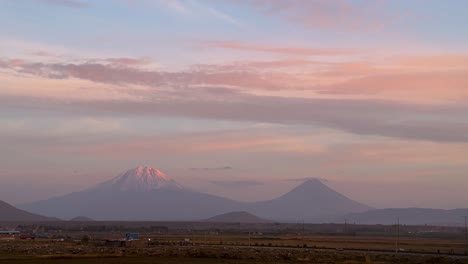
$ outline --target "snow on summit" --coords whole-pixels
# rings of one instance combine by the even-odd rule
[[[110,189],[122,191],[148,191],[160,189],[180,190],[184,188],[171,178],[162,172],[155,168],[144,166],[139,166],[139,167],[129,170],[123,174],[116,177],[108,181],[102,183],[98,185],[98,188],[105,189]]]

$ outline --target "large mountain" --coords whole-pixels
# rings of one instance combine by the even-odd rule
[[[99,184],[92,188],[58,197],[29,204],[21,205],[23,209],[67,219],[72,218],[77,215],[85,215],[93,219],[100,220],[182,220],[204,219],[209,216],[239,209],[242,203],[216,196],[192,191],[181,186],[168,176],[154,168],[140,166],[130,170],[112,179]]]
[[[22,210],[18,209],[11,205],[3,201],[0,201],[0,221],[56,221],[60,219],[55,218],[47,217],[40,215],[35,214]]]
[[[187,220],[206,219],[211,216],[236,211],[248,211],[263,218],[277,221],[294,222],[303,220],[308,222],[319,221],[327,217],[365,211],[370,208],[353,201],[336,192],[317,180],[309,180],[279,198],[268,201],[249,203],[240,202],[217,196],[196,192],[185,188],[168,176],[156,169],[148,167],[138,167],[87,190],[29,204],[22,205],[21,208],[34,212],[69,219],[77,215],[85,215],[94,219],[102,220]]]

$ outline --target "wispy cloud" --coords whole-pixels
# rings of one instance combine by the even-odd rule
[[[290,55],[313,56],[328,56],[349,55],[355,53],[355,51],[343,49],[335,48],[312,48],[290,47],[286,47],[254,44],[235,41],[221,41],[214,40],[210,41],[205,41],[204,44],[209,47],[214,48],[227,49],[260,52],[274,53],[281,54]]]
[[[72,0],[39,0],[41,1],[48,4],[66,7],[71,8],[84,8],[88,6],[86,3],[80,1]]]
[[[245,188],[263,185],[264,183],[259,181],[253,180],[247,180],[227,181],[223,181],[213,180],[209,182],[211,183],[225,188]]]
[[[196,168],[190,168],[190,170],[195,170],[212,171],[222,171],[233,170],[233,168],[229,166],[225,166],[223,167],[212,167]]]
[[[189,12],[189,10],[183,1],[177,0],[156,0],[155,3],[159,6],[178,13],[183,14],[188,14]]]
[[[317,180],[323,182],[328,182],[328,180],[324,178],[310,177],[304,177],[302,178],[295,178],[287,179],[284,181],[300,182],[302,182],[310,180]]]
[[[65,108],[83,108],[94,113],[113,112],[125,114],[159,114],[163,115],[288,124],[318,125],[363,135],[376,135],[390,137],[451,142],[468,142],[468,125],[465,121],[468,92],[465,88],[468,84],[465,77],[468,73],[462,59],[448,57],[439,64],[430,62],[441,55],[433,55],[426,58],[387,60],[383,66],[370,63],[325,63],[321,71],[305,71],[302,75],[289,72],[271,72],[262,67],[262,62],[247,62],[243,64],[214,65],[170,72],[140,69],[139,65],[148,62],[144,59],[121,57],[102,59],[96,62],[42,63],[32,62],[22,59],[0,59],[0,66],[3,86],[0,95],[6,105],[23,104],[29,99],[34,104],[48,104],[49,100],[68,101],[69,105],[53,104]],[[329,97],[298,98],[297,94],[303,96],[305,90]],[[314,64],[313,60],[300,60],[290,62],[300,68],[309,63]],[[291,151],[301,151],[301,141],[290,141]],[[317,86],[315,77],[334,80],[329,84]],[[270,96],[269,92],[303,91],[282,96]],[[256,142],[252,141],[248,144],[275,145],[274,141]],[[222,149],[229,149],[232,145],[226,143],[216,146]],[[265,62],[272,67],[283,62]],[[416,65],[427,63],[423,71]],[[319,154],[321,150],[319,146],[313,152]]]
[[[243,93],[256,94],[260,91],[277,92],[290,92],[287,96],[294,96],[294,92],[303,92],[300,96],[305,97],[304,91],[308,91],[310,95],[355,99],[357,98],[391,100],[408,102],[438,104],[456,101],[463,102],[468,100],[467,80],[468,68],[463,57],[429,55],[416,57],[402,56],[388,59],[383,63],[374,63],[370,61],[342,62],[327,62],[305,59],[289,59],[266,61],[249,61],[220,64],[199,64],[190,66],[187,70],[171,71],[160,71],[158,64],[145,57],[138,58],[124,57],[88,59],[84,61],[68,62],[34,62],[19,58],[0,58],[0,68],[7,69],[22,74],[27,74],[52,79],[78,79],[120,86],[129,85],[145,86],[154,89],[161,87],[170,88],[179,93],[188,93],[187,87],[191,87],[198,92],[203,90],[213,95]],[[440,63],[435,63],[433,57],[437,57]]]
[[[237,25],[235,26],[240,26],[241,24],[240,22],[231,16],[216,9],[211,7],[208,7],[207,9],[210,14],[219,19],[230,24]]]
[[[364,32],[384,30],[394,24],[395,22],[404,18],[404,9],[397,12],[392,12],[388,5],[386,0],[376,1],[368,1],[336,0],[332,1],[326,0],[279,0],[275,1],[263,0],[242,1],[244,5],[249,6],[268,16],[277,17],[289,22],[310,28],[314,28],[330,30],[347,31],[355,32],[359,31]]]
[[[466,107],[459,105],[419,105],[377,100],[356,100],[281,98],[262,96],[235,95],[229,100],[216,100],[206,99],[192,100],[182,97],[170,97],[166,99],[158,92],[156,97],[149,96],[143,101],[113,100],[89,100],[85,101],[66,99],[60,100],[37,96],[33,97],[20,96],[22,97],[1,96],[0,100],[2,109],[10,107],[33,109],[54,109],[58,111],[79,112],[104,115],[113,114],[138,115],[151,115],[182,116],[192,118],[208,118],[225,120],[263,122],[267,123],[315,125],[336,129],[360,135],[375,135],[387,137],[444,142],[468,142],[468,124],[464,121],[468,111]],[[201,148],[199,143],[193,146],[196,151],[225,151],[238,148],[246,148],[251,146],[264,147],[271,151],[321,153],[325,150],[321,147],[305,148],[301,138],[251,138],[241,144],[225,139],[217,145],[208,145]],[[142,142],[143,148],[148,142]]]

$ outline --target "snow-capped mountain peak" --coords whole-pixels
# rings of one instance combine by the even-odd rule
[[[130,170],[108,181],[102,183],[98,185],[98,188],[105,189],[110,189],[122,191],[148,191],[161,189],[180,190],[184,188],[170,177],[159,170],[155,168],[144,166],[140,166]]]

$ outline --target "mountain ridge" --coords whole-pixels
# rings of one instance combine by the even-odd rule
[[[24,210],[19,209],[8,203],[0,200],[0,221],[60,221],[60,219],[52,217],[49,217],[32,213],[29,212]]]
[[[286,222],[294,222],[298,220],[311,221],[320,221],[326,217],[366,211],[369,207],[354,201],[336,192],[318,180],[307,180],[282,196],[271,200],[258,202],[241,202],[218,196],[194,191],[183,187],[174,180],[160,171],[150,167],[139,166],[115,177],[86,190],[23,205],[19,207],[33,212],[56,216],[69,220],[77,215],[84,215],[97,220],[165,220],[192,221],[198,219],[204,219],[227,212],[240,211],[248,211],[262,218]],[[326,202],[330,204],[329,208],[323,207]]]
[[[345,219],[350,222],[355,222],[361,224],[378,224],[391,225],[395,224],[398,217],[400,224],[411,225],[431,225],[454,226],[464,226],[464,217],[468,215],[468,208],[448,209],[421,208],[413,207],[411,208],[389,208],[369,210],[365,212],[349,214],[339,218],[334,219],[334,221],[341,222],[345,220]]]
[[[230,212],[214,216],[203,221],[207,222],[211,222],[230,223],[272,223],[272,221],[265,219],[259,217],[251,213],[244,211],[236,211],[234,212]]]

